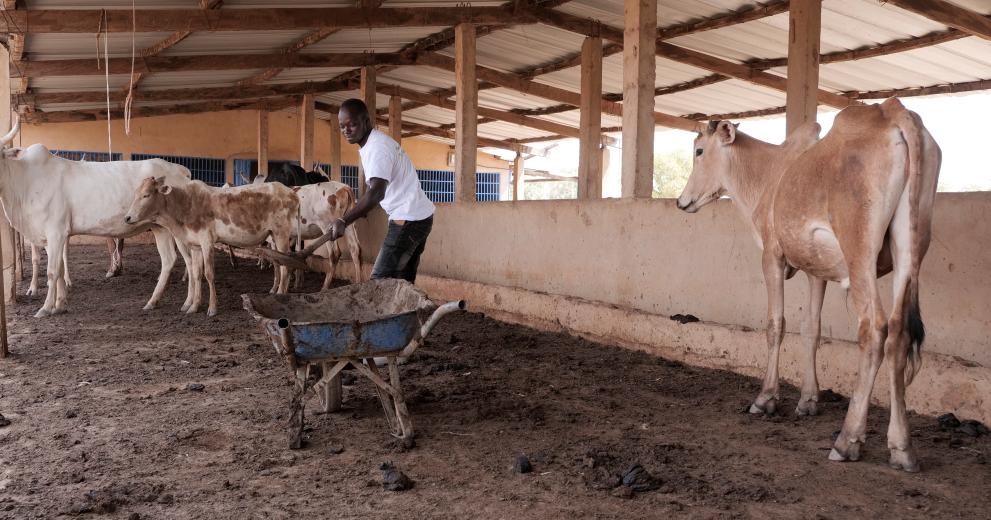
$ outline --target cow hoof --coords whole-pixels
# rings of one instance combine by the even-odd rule
[[[770,398],[765,398],[759,397],[751,406],[749,412],[752,414],[760,414],[773,415],[776,410],[776,399],[772,397]]]
[[[839,439],[830,452],[829,457],[830,461],[844,462],[849,461],[854,462],[860,460],[860,455],[861,443],[857,442],[850,442],[848,446],[844,450],[840,445]]]
[[[43,308],[36,312],[34,316],[35,318],[39,318],[48,317],[51,313],[47,310]]]
[[[799,416],[814,416],[818,415],[817,401],[811,400],[803,400],[799,402],[796,408],[796,414]]]
[[[184,303],[180,308],[180,312],[186,312],[189,308],[190,304],[186,303]]]
[[[198,308],[190,306],[185,312],[187,314],[195,314],[197,311],[197,309]]]
[[[215,309],[211,309],[207,311],[207,315],[210,317],[216,316],[217,314],[217,310]]]
[[[889,466],[894,469],[903,470],[907,472],[914,473],[920,470],[918,463],[913,453],[909,450],[902,450],[891,448],[890,453]]]
[[[32,296],[36,294],[37,294],[37,290],[34,288],[30,288],[26,291],[25,295],[28,296]]]
[[[147,303],[143,308],[143,310],[148,311],[152,310],[156,308],[156,305],[152,303]]]

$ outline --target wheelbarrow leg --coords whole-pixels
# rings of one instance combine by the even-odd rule
[[[395,356],[387,358],[390,377],[390,383],[394,390],[393,399],[400,429],[400,438],[412,438],[414,434],[411,416],[407,408],[402,390],[398,366],[399,362]]]
[[[343,392],[342,385],[342,381],[339,374],[333,377],[328,384],[323,387],[321,394],[321,398],[323,402],[322,413],[328,413],[336,412],[341,409]],[[328,374],[334,365],[332,362],[322,362],[323,375]]]
[[[302,446],[302,440],[304,425],[304,410],[306,390],[306,386],[311,365],[307,364],[304,366],[296,368],[293,392],[290,403],[290,412],[288,428],[289,449],[300,449]]]
[[[376,365],[374,359],[366,357],[365,362],[366,366],[358,371],[363,372],[368,371],[364,374],[374,383],[384,411],[385,416],[393,435],[399,436],[401,432],[400,426],[396,416],[395,407],[391,396],[388,390],[388,384],[380,375]]]

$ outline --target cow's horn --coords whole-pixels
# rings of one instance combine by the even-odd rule
[[[12,128],[0,141],[0,148],[1,148],[10,144],[19,131],[19,127],[20,123],[19,118],[16,114],[14,124]]]

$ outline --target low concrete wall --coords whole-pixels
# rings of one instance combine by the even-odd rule
[[[422,264],[420,283],[435,296],[446,298],[469,297],[477,308],[507,320],[547,328],[560,328],[601,340],[647,350],[700,365],[722,367],[753,375],[761,374],[766,363],[765,327],[766,301],[759,251],[746,225],[729,201],[718,201],[694,216],[680,212],[670,200],[610,200],[589,201],[536,201],[440,205]],[[984,253],[991,244],[991,223],[981,217],[991,213],[991,193],[939,194],[934,221],[934,239],[921,273],[922,309],[928,334],[924,352],[924,368],[909,392],[909,406],[923,412],[956,411],[964,416],[991,420],[991,350],[987,334],[991,320],[991,256]],[[830,283],[823,312],[824,345],[820,352],[819,372],[823,386],[851,393],[856,372],[855,317],[838,285]],[[804,275],[786,283],[788,336],[782,354],[782,377],[795,383],[800,375],[798,333],[808,297]],[[372,261],[386,229],[385,217],[378,212],[359,224],[366,260]],[[706,323],[680,326],[665,317],[678,313],[693,313]],[[886,367],[879,378],[875,398],[887,401]],[[882,279],[882,292],[890,301],[890,281]]]

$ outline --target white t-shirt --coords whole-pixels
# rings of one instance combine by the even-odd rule
[[[380,204],[392,220],[410,220],[414,221],[426,219],[434,214],[435,207],[422,190],[417,173],[410,159],[397,142],[381,131],[373,128],[364,146],[359,148],[359,153],[366,179],[379,178],[389,181],[384,196]]]

